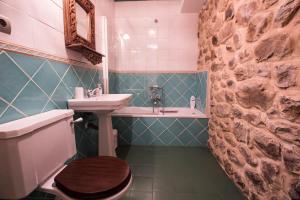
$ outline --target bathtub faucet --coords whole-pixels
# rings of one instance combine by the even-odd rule
[[[155,105],[159,104],[159,103],[161,100],[161,98],[159,94],[154,94],[153,96],[153,93],[150,97],[153,104]]]
[[[150,97],[151,103],[152,101],[153,112],[154,114],[154,108],[160,104],[162,105],[164,111],[164,95],[163,88],[158,86],[159,85],[154,85],[149,87],[151,93]]]

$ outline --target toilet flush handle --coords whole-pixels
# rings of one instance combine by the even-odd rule
[[[81,117],[77,119],[72,121],[71,124],[73,124],[83,122],[83,117],[82,119]]]

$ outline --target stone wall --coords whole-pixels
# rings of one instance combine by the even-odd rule
[[[300,199],[300,8],[300,0],[208,0],[208,3],[199,14],[199,46],[200,50],[198,62],[200,69],[209,69],[211,114],[209,146],[223,168],[230,177],[249,199],[275,200]]]

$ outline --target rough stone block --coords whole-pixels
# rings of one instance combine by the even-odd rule
[[[274,58],[278,60],[289,55],[293,52],[293,46],[288,34],[277,34],[263,40],[258,44],[254,50],[254,53],[258,62],[262,62],[263,61],[271,59],[269,58]]]
[[[248,112],[244,114],[242,118],[249,123],[256,127],[260,127],[262,128],[266,126],[266,119],[265,115],[263,115],[260,111],[254,110],[250,111],[248,111]]]
[[[262,164],[262,166],[261,168],[262,174],[266,181],[270,184],[274,183],[280,172],[280,170],[279,166],[273,163],[267,162],[268,161],[264,161],[260,164]]]
[[[224,131],[232,132],[230,131],[232,131],[233,123],[231,119],[227,118],[223,118],[222,121],[218,121],[218,124],[220,128]]]
[[[231,58],[228,62],[228,65],[229,69],[233,70],[233,68],[234,70],[237,65],[237,63],[235,57]]]
[[[238,173],[236,171],[233,175],[233,178],[238,187],[246,194],[250,193],[249,192],[249,188],[247,187],[247,183],[246,185],[244,178]]]
[[[242,37],[240,32],[236,32],[233,37],[233,41],[234,45],[237,50],[241,48],[242,46],[242,41],[241,37]]]
[[[293,200],[299,200],[300,198],[300,179],[295,179],[297,180],[293,180],[293,181],[290,188],[289,193],[290,199]]]
[[[225,141],[233,147],[236,147],[237,145],[236,141],[232,133],[228,132],[223,132],[223,134]]]
[[[231,20],[231,22],[229,22],[225,24],[224,25],[220,30],[218,34],[218,37],[219,43],[223,44],[224,43],[231,37],[233,36],[234,30],[234,24]]]
[[[299,10],[300,6],[300,0],[286,0],[281,6],[278,11],[275,18],[275,23],[282,27],[287,25],[292,19],[295,15],[298,10]]]
[[[248,143],[249,141],[249,135],[250,129],[245,122],[240,121],[236,121],[234,124],[233,134],[235,135],[237,141],[244,143]]]
[[[280,159],[281,157],[281,145],[278,141],[273,138],[266,136],[267,134],[263,132],[259,131],[254,131],[255,133],[254,140],[258,147],[268,156],[274,159]]]
[[[244,115],[243,111],[238,106],[234,105],[232,110],[232,114],[235,119],[242,119],[242,118]]]
[[[263,179],[257,172],[247,169],[245,172],[245,174],[248,179],[253,185],[256,189],[258,193],[264,193],[266,191],[266,187],[265,183]]]
[[[263,14],[257,15],[252,18],[251,19],[249,23],[247,31],[246,40],[249,42],[254,42],[258,40],[263,34],[269,30],[270,26],[272,21],[273,15],[272,13],[266,13],[268,14]]]
[[[296,145],[300,146],[300,126],[299,124],[291,123],[285,120],[268,120],[267,125],[268,129],[277,136],[282,139],[290,143],[296,144]]]
[[[253,156],[251,152],[247,147],[240,145],[239,148],[239,150],[241,154],[245,159],[248,164],[254,167],[256,167],[258,164],[258,160]]]
[[[244,81],[240,83],[237,89],[236,94],[237,101],[238,101],[240,105],[246,108],[256,107],[262,110],[266,110],[272,106],[275,95],[276,94],[272,86],[265,79],[257,78],[253,78]]]
[[[292,173],[300,175],[300,150],[295,148],[289,149],[285,148],[283,151],[283,158],[284,164],[287,170]]]
[[[293,65],[282,64],[282,65],[277,66],[275,67],[276,71],[276,83],[279,88],[286,88],[291,87],[296,85],[297,69],[297,67]]]
[[[234,15],[234,7],[232,3],[230,3],[225,12],[225,20],[229,20],[233,19]]]
[[[285,95],[281,95],[280,98],[279,103],[280,101],[280,110],[283,114],[284,117],[289,120],[295,122],[300,123],[300,94],[298,90],[296,90],[291,92],[290,92]]]
[[[251,1],[250,3],[244,4],[239,7],[236,14],[236,20],[239,25],[241,25],[246,26],[248,23],[250,19],[255,13],[258,7],[256,1]]]
[[[248,49],[244,49],[242,50],[241,50],[237,53],[239,60],[240,63],[244,63],[252,59],[253,57],[253,56],[250,50]]]
[[[240,167],[245,165],[245,161],[244,160],[236,150],[232,149],[227,149],[227,156],[230,161],[235,164],[239,166],[240,166]]]
[[[223,118],[227,118],[231,116],[231,106],[228,104],[222,103],[224,104],[218,104],[214,107],[214,111],[218,117]]]
[[[269,70],[267,66],[260,66],[257,68],[256,75],[258,76],[266,78],[271,78],[272,75],[271,74],[270,68]]]
[[[235,88],[235,82],[232,80],[227,80],[226,83],[227,87],[232,89]]]
[[[228,175],[232,175],[234,172],[234,170],[232,164],[227,160],[225,160],[224,163],[224,168]]]
[[[252,65],[250,64],[248,65],[246,65],[240,66],[236,68],[235,67],[234,74],[237,81],[241,81],[251,78],[254,74],[254,70]]]
[[[279,1],[277,0],[263,0],[264,8],[267,9]]]

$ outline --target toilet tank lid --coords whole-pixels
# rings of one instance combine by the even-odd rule
[[[54,110],[43,113],[38,114],[20,119],[6,123],[2,124],[0,124],[0,140],[18,137],[31,132],[35,130],[45,126],[63,119],[74,115],[74,111],[70,109],[69,110],[65,109],[56,109],[58,110]]]

